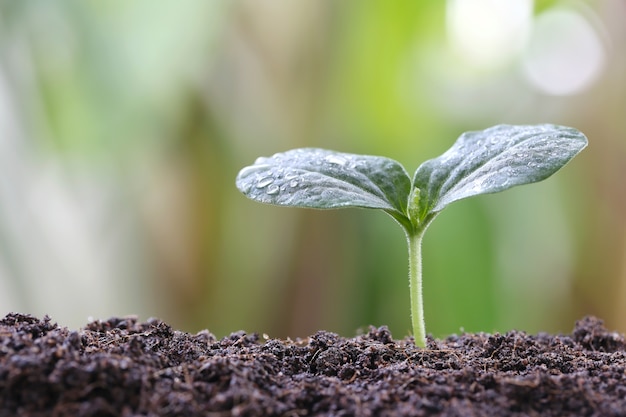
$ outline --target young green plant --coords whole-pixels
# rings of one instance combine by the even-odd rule
[[[322,209],[354,207],[380,209],[390,215],[404,230],[408,243],[411,317],[415,344],[422,347],[427,344],[423,312],[421,244],[424,233],[437,214],[453,202],[473,196],[498,192],[520,185],[541,181],[559,170],[587,145],[587,138],[576,129],[548,124],[538,125],[498,125],[482,131],[466,132],[443,154],[420,165],[411,179],[402,165],[386,157],[351,154],[316,148],[301,148],[257,159],[254,164],[242,169],[237,176],[236,185],[243,194],[256,201],[275,205]]]

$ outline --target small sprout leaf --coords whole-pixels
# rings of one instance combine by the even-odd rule
[[[451,148],[439,157],[424,162],[417,170],[414,177],[414,185],[422,191],[420,198],[420,212],[437,213],[451,203],[466,198],[477,195],[500,192],[515,186],[537,182],[547,178],[560,169],[583,149],[587,144],[587,138],[576,129],[554,125],[545,124],[525,126],[499,125],[482,131],[468,132],[461,135]]]
[[[410,178],[405,170],[398,162],[384,157],[350,154],[314,148],[302,148],[279,153],[267,158],[258,158],[254,164],[241,170],[236,180],[237,187],[244,195],[258,202],[278,205],[322,209],[353,207],[381,209],[393,213],[397,217],[405,216],[408,196],[410,191]]]

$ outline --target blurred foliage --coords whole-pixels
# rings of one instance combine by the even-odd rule
[[[583,314],[597,314],[612,327],[626,332],[626,197],[623,184],[626,150],[626,56],[625,5],[620,0],[511,2],[514,13],[487,0],[466,0],[473,11],[464,40],[484,41],[483,52],[499,45],[477,35],[503,36],[495,11],[519,23],[520,48],[502,51],[502,60],[481,61],[456,44],[450,16],[461,8],[459,1],[298,1],[273,0],[83,1],[0,1],[0,308],[49,315],[64,325],[82,326],[88,318],[130,314],[161,317],[183,331],[207,328],[219,335],[242,329],[283,337],[302,337],[322,328],[348,335],[369,324],[389,326],[397,338],[409,332],[406,247],[401,229],[383,214],[356,210],[329,212],[284,209],[253,204],[238,193],[233,184],[237,171],[258,156],[301,146],[321,146],[354,153],[381,154],[398,160],[410,170],[447,149],[461,132],[501,123],[556,123],[574,126],[587,134],[591,146],[572,165],[546,183],[456,204],[433,223],[423,245],[427,330],[437,336],[464,331],[505,331],[512,328],[566,332]],[[581,43],[565,61],[549,61],[555,54],[548,49],[560,38],[533,38],[533,19],[561,16],[566,12],[583,22],[577,33],[594,37],[588,43],[601,61],[586,75],[574,70],[590,60]],[[546,92],[529,76],[544,68],[556,68],[558,80],[589,79],[564,95]]]

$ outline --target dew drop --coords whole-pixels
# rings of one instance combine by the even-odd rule
[[[249,193],[250,189],[252,188],[252,184],[248,182],[243,182],[245,183],[241,184],[241,191],[245,194]]]
[[[257,181],[256,187],[260,189],[266,187],[274,182],[274,179],[271,177],[263,177]]]
[[[326,162],[333,164],[344,166],[348,162],[347,159],[341,156],[337,155],[334,155],[330,154],[332,155],[328,155],[324,158]]]
[[[266,193],[269,195],[274,195],[279,193],[280,189],[281,188],[277,185],[273,184],[267,188]]]
[[[295,180],[291,180],[289,184],[290,187],[297,187],[299,183],[298,182],[298,181],[294,179]]]

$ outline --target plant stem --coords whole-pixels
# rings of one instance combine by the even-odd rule
[[[423,303],[421,246],[422,239],[425,227],[417,231],[406,231],[407,236],[409,255],[409,276],[410,296],[411,316],[414,338],[416,346],[421,347],[426,347],[426,338]]]

